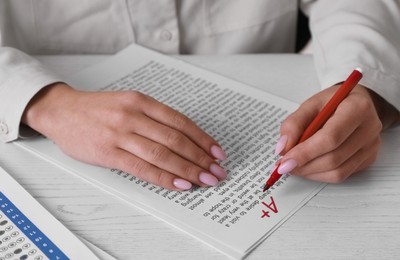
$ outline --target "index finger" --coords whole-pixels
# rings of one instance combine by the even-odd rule
[[[154,120],[157,121],[182,133],[186,136],[205,151],[213,156],[215,159],[224,160],[226,159],[226,155],[220,146],[215,140],[199,127],[190,119],[184,115],[166,105],[161,103],[153,98],[147,96],[147,97],[144,101],[144,107],[150,107],[151,109],[142,110],[143,113]]]
[[[310,123],[315,117],[318,113],[322,106],[322,104],[316,100],[309,99],[299,106],[299,108],[287,117],[282,123],[280,129],[281,137],[286,136],[287,138],[285,142],[284,147],[281,147],[279,153],[285,154],[297,144],[301,136],[307,127]]]
[[[362,120],[358,114],[348,112],[355,110],[353,103],[349,101],[344,101],[333,116],[328,120],[324,126],[308,139],[297,145],[284,155],[280,172],[284,172],[287,170],[293,170],[286,166],[285,162],[290,161],[291,163],[290,167],[301,167],[311,161],[323,155],[331,152],[335,150],[345,142],[359,127]],[[356,141],[347,152],[346,156],[349,156],[360,148],[361,144],[358,134],[354,136]]]

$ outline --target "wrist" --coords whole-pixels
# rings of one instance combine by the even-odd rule
[[[48,134],[48,130],[52,128],[55,124],[60,112],[61,112],[68,107],[68,103],[73,94],[77,91],[73,89],[73,88],[64,83],[60,82],[49,85],[45,87],[36,94],[30,101],[25,109],[21,119],[21,122],[26,125],[47,136]]]
[[[380,120],[381,120],[383,127],[383,129],[386,129],[392,126],[400,124],[400,112],[392,105],[388,102],[382,97],[373,91],[367,88],[366,88],[373,102],[378,115]]]

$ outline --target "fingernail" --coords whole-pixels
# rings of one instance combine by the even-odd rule
[[[282,160],[280,159],[279,159],[275,162],[275,166],[279,166]]]
[[[209,170],[214,175],[220,180],[225,180],[227,176],[227,174],[225,170],[217,164],[216,163],[212,163]]]
[[[191,183],[183,179],[177,179],[179,178],[175,179],[174,178],[173,184],[176,188],[180,189],[185,190],[191,189],[192,185]]]
[[[199,176],[199,180],[203,183],[207,185],[214,186],[218,184],[218,179],[214,176],[210,174],[203,172],[201,172]]]
[[[285,147],[288,139],[288,136],[286,135],[282,135],[284,136],[281,136],[276,145],[275,151],[275,155],[277,155],[281,153]]]
[[[278,173],[281,174],[286,174],[290,173],[293,169],[297,167],[298,165],[297,161],[293,159],[289,159],[281,164],[278,169]]]
[[[210,150],[211,150],[211,154],[217,159],[221,160],[225,160],[227,157],[225,153],[219,146],[215,145],[213,145]]]

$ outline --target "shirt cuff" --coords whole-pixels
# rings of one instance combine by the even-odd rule
[[[24,111],[29,102],[33,97],[36,94],[44,87],[54,83],[62,81],[59,77],[48,71],[39,64],[36,66],[29,65],[20,67],[12,72],[14,73],[8,76],[4,81],[0,83],[0,94],[3,96],[0,98],[3,103],[1,106],[0,121],[0,141],[7,142],[17,139],[20,135],[21,118]],[[32,131],[28,131],[24,128],[21,132],[25,137],[32,136],[33,132]]]
[[[358,67],[362,69],[363,73],[363,77],[360,81],[359,85],[360,84],[370,89],[379,95],[392,105],[400,112],[400,87],[397,82],[400,82],[400,77],[395,74],[387,74],[375,68],[372,68],[368,66],[355,63],[350,64],[346,64],[340,67],[336,67],[333,69],[326,69],[325,71],[321,72],[319,76],[322,88],[324,89],[339,83],[343,82],[349,76],[352,71]]]

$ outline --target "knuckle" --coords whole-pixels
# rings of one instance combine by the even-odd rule
[[[287,118],[281,123],[280,127],[280,131],[281,133],[285,133],[289,131],[290,129],[289,124],[290,126],[289,118]]]
[[[325,163],[325,167],[334,168],[335,168],[341,164],[342,162],[342,157],[340,155],[336,154],[331,154],[327,155],[327,161]]]
[[[161,171],[157,176],[156,180],[155,181],[158,185],[162,186],[166,186],[168,185],[170,180],[169,175],[170,174],[164,171]]]
[[[280,127],[281,131],[287,130],[291,130],[293,126],[294,127],[296,127],[297,126],[296,121],[293,114],[292,114],[288,116],[282,123]]]
[[[115,145],[114,145],[112,140],[113,140],[114,131],[110,129],[107,128],[102,131],[101,138],[95,138],[97,139],[95,143],[93,145],[93,155],[95,159],[95,160],[99,160],[100,162],[112,157],[112,153],[114,149]]]
[[[139,105],[143,103],[146,99],[146,96],[143,94],[137,91],[122,91],[124,92],[120,92],[118,96],[118,101],[117,101],[119,106],[118,106],[121,110],[126,109],[132,107],[132,105]]]
[[[99,163],[107,163],[112,157],[113,148],[102,143],[100,144],[96,144],[95,147],[93,154],[94,158],[94,160],[98,162]]]
[[[136,102],[134,103],[143,101],[146,97],[144,94],[138,91],[132,90],[134,91],[128,91],[123,93],[125,93],[124,97],[125,95],[126,100],[130,103],[134,102]]]
[[[292,158],[296,160],[298,164],[296,168],[299,168],[305,166],[308,162],[312,161],[315,157],[314,152],[315,154],[315,151],[309,147],[304,144],[300,144],[298,145],[292,149],[291,149],[289,153],[284,156],[287,158]]]
[[[196,158],[199,166],[203,167],[208,170],[208,168],[211,164],[213,161],[206,153],[203,153],[199,154]]]
[[[304,151],[301,155],[297,161],[298,161],[299,165],[298,167],[299,167],[303,166],[314,159],[314,156],[309,152],[308,151]]]
[[[119,109],[113,112],[115,113],[112,114],[112,118],[110,119],[113,125],[114,126],[118,127],[122,126],[127,123],[128,119],[129,121],[130,116],[126,111]]]
[[[377,119],[376,121],[376,125],[375,123],[372,128],[374,132],[379,134],[383,129],[383,124],[381,120]]]
[[[336,171],[333,171],[332,176],[331,174],[330,182],[335,184],[339,184],[344,182],[346,178],[346,175],[342,172],[338,170],[334,170]]]
[[[167,158],[169,150],[163,146],[161,145],[154,145],[154,147],[150,148],[149,151],[150,159],[154,161],[163,161]]]
[[[176,127],[178,129],[185,129],[189,124],[189,119],[183,115],[177,112],[174,112],[172,116],[171,114],[171,121],[172,125]]]
[[[307,109],[317,107],[322,107],[324,104],[324,100],[321,98],[315,98],[315,96],[312,96],[307,99],[300,105],[299,109]],[[321,94],[321,93],[322,92],[318,93]]]
[[[298,120],[293,116],[290,116],[284,120],[280,126],[280,132],[283,133],[292,133],[295,135],[299,135],[305,130],[298,124]]]
[[[179,146],[183,144],[185,139],[183,135],[182,135],[178,132],[171,130],[166,133],[166,140],[168,145],[175,146]]]
[[[323,146],[330,150],[332,150],[336,148],[340,145],[340,141],[341,139],[339,135],[337,133],[333,132],[325,133],[327,132],[322,132],[320,136],[320,140],[318,140],[319,145],[320,144],[323,144]]]
[[[360,96],[360,98],[358,98],[357,107],[358,110],[363,111],[367,111],[371,109],[372,107],[373,109],[373,104],[372,104],[370,99],[369,99],[364,96]]]
[[[143,179],[145,174],[147,171],[147,163],[141,160],[131,160],[123,162],[130,171],[132,173],[137,177],[141,179]]]
[[[194,167],[190,164],[185,164],[182,168],[182,173],[185,178],[191,180],[196,179],[194,178],[197,172],[195,171],[195,167]]]

